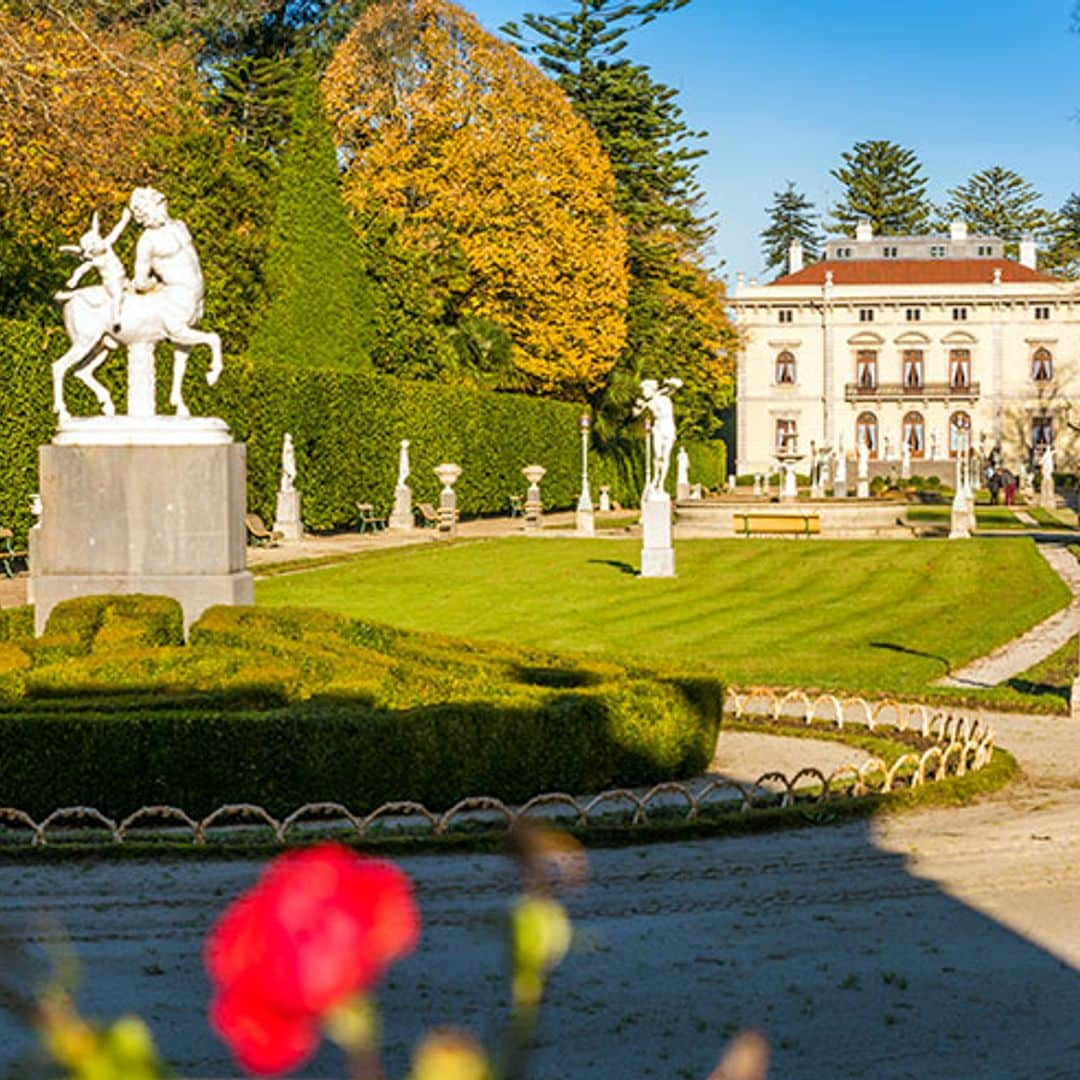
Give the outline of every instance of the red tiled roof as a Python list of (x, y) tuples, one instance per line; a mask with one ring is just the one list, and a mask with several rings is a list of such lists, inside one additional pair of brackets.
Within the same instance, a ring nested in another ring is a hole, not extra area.
[(992, 284), (996, 268), (1001, 270), (1001, 279), (1003, 283), (1058, 282), (1057, 278), (1025, 267), (1010, 259), (999, 258), (907, 260), (879, 259), (825, 260), (814, 263), (795, 273), (781, 276), (769, 285), (823, 285), (827, 271), (832, 271), (834, 285), (927, 285), (950, 284)]

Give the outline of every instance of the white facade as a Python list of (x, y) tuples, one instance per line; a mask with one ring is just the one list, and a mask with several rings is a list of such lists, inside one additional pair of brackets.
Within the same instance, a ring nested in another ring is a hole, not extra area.
[(968, 235), (961, 223), (946, 237), (873, 237), (861, 227), (856, 239), (830, 240), (823, 261), (802, 268), (799, 250), (792, 251), (792, 272), (765, 286), (738, 284), (731, 299), (741, 337), (736, 394), (736, 464), (739, 475), (769, 472), (782, 443), (808, 454), (812, 444), (854, 455), (859, 437), (866, 437), (872, 459), (900, 462), (905, 441), (914, 462), (953, 457), (959, 432), (968, 427), (973, 448), (1000, 446), (1007, 464), (1031, 464), (1032, 449), (1052, 438), (1061, 467), (1076, 456), (1076, 438), (1064, 422), (1069, 397), (1080, 393), (1080, 285), (1035, 272), (1033, 244), (1024, 241), (1019, 262), (1004, 258), (1000, 239)]

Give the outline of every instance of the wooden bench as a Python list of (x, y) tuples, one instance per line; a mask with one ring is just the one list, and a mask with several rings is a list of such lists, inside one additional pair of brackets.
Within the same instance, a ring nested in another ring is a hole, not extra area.
[(421, 527), (437, 527), (439, 523), (439, 515), (437, 511), (431, 504), (425, 503), (420, 503), (415, 508), (414, 513), (417, 517), (418, 523)]
[(747, 537), (753, 534), (786, 535), (809, 537), (813, 535), (819, 535), (821, 531), (820, 517), (817, 513), (792, 511), (752, 511), (733, 514), (735, 532)]
[(15, 563), (20, 560), (25, 564), (28, 557), (27, 551), (15, 548), (12, 530), (5, 528), (0, 528), (0, 567), (6, 577), (11, 578), (16, 577)]
[(283, 534), (279, 531), (268, 529), (258, 514), (246, 514), (245, 522), (250, 541), (257, 546), (276, 546), (283, 538)]
[(512, 493), (508, 498), (510, 509), (510, 516), (512, 519), (523, 515), (523, 500), (521, 496)]
[(359, 513), (359, 533), (374, 532), (386, 529), (387, 525), (387, 518), (375, 516), (373, 504), (356, 502), (356, 506)]

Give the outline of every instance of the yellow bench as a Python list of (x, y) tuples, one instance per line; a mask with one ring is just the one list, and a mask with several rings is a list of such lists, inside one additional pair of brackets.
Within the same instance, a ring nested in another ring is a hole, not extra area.
[(748, 537), (753, 533), (759, 534), (809, 536), (821, 533), (820, 516), (814, 513), (784, 512), (753, 512), (734, 513), (734, 527), (736, 532)]

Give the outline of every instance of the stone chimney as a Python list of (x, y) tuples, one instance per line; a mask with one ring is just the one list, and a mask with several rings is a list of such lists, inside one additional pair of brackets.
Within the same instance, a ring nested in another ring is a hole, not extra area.
[(950, 223), (950, 239), (954, 241), (962, 241), (967, 239), (968, 235), (968, 227), (966, 222), (957, 218)]
[(873, 227), (871, 222), (867, 220), (862, 220), (857, 223), (855, 239), (859, 242), (869, 242), (873, 240)]
[(1019, 246), (1019, 263), (1023, 266), (1033, 270), (1036, 269), (1037, 261), (1037, 250), (1034, 238), (1031, 234), (1025, 234), (1021, 239)]
[(792, 274), (799, 272), (804, 268), (804, 254), (802, 245), (800, 240), (794, 239), (789, 246), (788, 259), (788, 272)]

